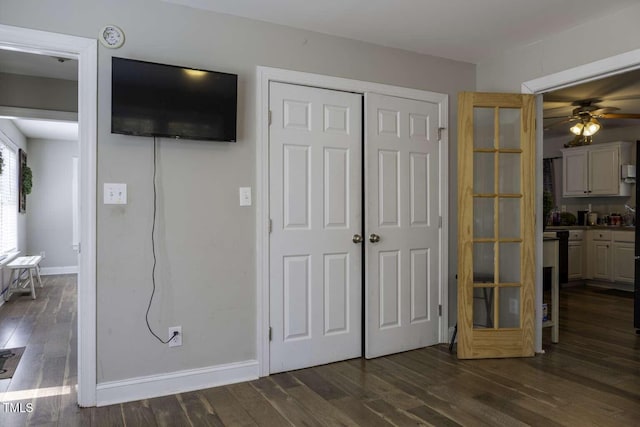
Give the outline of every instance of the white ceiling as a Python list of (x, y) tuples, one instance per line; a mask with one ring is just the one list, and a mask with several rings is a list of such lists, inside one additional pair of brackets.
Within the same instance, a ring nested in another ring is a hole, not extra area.
[(0, 49), (0, 73), (17, 74), (39, 77), (43, 77), (77, 81), (78, 79), (78, 65), (77, 60), (59, 58), (46, 55), (40, 55), (4, 49)]
[(538, 41), (553, 33), (558, 33), (605, 14), (615, 13), (621, 9), (637, 4), (637, 0), (385, 0), (162, 0), (167, 2), (319, 32), (401, 49), (473, 63), (495, 55), (504, 50)]
[(78, 140), (78, 124), (75, 122), (55, 121), (24, 119), (13, 119), (12, 121), (24, 136), (28, 138), (64, 140)]

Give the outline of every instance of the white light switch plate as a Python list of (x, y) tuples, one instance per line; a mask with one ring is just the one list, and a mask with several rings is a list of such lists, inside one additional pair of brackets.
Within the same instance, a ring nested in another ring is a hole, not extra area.
[(104, 183), (104, 204), (127, 204), (127, 185), (124, 183)]
[(239, 190), (240, 206), (251, 206), (252, 202), (251, 197), (251, 187), (240, 187)]

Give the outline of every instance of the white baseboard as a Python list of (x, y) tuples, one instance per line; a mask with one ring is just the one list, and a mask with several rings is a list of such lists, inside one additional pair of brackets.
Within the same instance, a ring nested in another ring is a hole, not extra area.
[(259, 375), (258, 363), (255, 359), (247, 361), (214, 366), (203, 368), (180, 371), (164, 374), (140, 377), (125, 380), (106, 382), (97, 385), (97, 406), (103, 406), (175, 394), (257, 379)]
[(78, 274), (78, 266), (64, 266), (62, 267), (40, 267), (40, 275), (51, 275), (72, 274)]

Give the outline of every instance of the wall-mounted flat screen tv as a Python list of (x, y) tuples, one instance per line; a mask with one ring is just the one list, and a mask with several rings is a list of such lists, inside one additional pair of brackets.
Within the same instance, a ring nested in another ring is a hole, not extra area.
[(212, 71), (207, 71), (121, 58), (112, 57), (112, 114), (111, 129), (113, 133), (141, 136), (154, 136), (198, 140), (206, 140), (236, 142), (237, 92), (237, 75)]

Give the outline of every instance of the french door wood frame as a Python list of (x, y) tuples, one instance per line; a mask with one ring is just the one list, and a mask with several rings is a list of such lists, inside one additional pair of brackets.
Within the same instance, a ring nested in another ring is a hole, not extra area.
[(448, 95), (420, 90), (288, 70), (258, 66), (257, 71), (257, 99), (256, 124), (257, 128), (256, 157), (256, 271), (257, 300), (256, 338), (257, 348), (258, 376), (269, 376), (269, 294), (269, 185), (269, 82), (278, 82), (302, 85), (364, 94), (369, 92), (436, 103), (439, 107), (439, 127), (443, 128), (441, 135), (441, 148), (439, 161), (441, 181), (439, 194), (440, 214), (442, 221), (440, 250), (442, 254), (440, 266), (439, 304), (443, 306), (440, 332), (440, 343), (448, 342), (448, 202), (448, 164), (449, 160), (448, 147)]
[(458, 357), (462, 359), (534, 356), (535, 303), (535, 99), (532, 95), (464, 92), (459, 95), (458, 194)]

